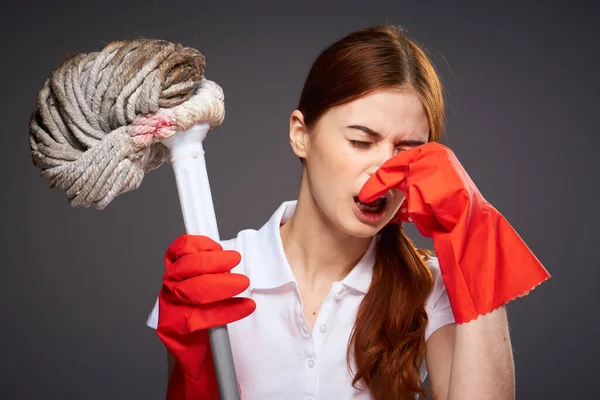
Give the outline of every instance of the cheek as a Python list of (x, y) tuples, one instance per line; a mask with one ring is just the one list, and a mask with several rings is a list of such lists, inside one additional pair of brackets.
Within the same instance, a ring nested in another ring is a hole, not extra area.
[(343, 147), (343, 144), (339, 143), (331, 143), (321, 143), (315, 154), (322, 173), (324, 173), (330, 176), (335, 175), (348, 175), (350, 171), (357, 169), (353, 164), (351, 155), (347, 149)]
[(342, 152), (342, 154), (337, 154), (336, 157), (332, 158), (329, 174), (333, 186), (346, 188), (343, 190), (357, 191), (368, 179), (368, 173), (366, 172), (368, 169), (360, 159), (351, 155), (346, 152)]
[(311, 174), (316, 184), (323, 190), (334, 189), (339, 194), (343, 196), (349, 191), (354, 192), (359, 189), (358, 184), (366, 182), (368, 178), (367, 172), (368, 168), (366, 157), (362, 157), (352, 148), (347, 145), (344, 140), (338, 138), (321, 136), (320, 139), (311, 150)]

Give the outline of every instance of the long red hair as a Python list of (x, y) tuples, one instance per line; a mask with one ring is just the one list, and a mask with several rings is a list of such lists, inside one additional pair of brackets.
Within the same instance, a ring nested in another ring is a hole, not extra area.
[[(430, 250), (417, 249), (410, 239), (398, 225), (388, 225), (380, 233), (371, 285), (359, 308), (347, 353), (348, 367), (352, 369), (352, 358), (356, 366), (353, 383), (355, 387), (361, 380), (376, 400), (413, 400), (415, 395), (426, 393), (419, 370), (425, 355), (425, 331), (428, 319), (424, 305), (433, 285), (431, 273), (425, 262), (431, 254)], [(315, 61), (304, 84), (298, 108), (303, 113), (305, 123), (309, 129), (315, 126), (321, 116), (332, 107), (346, 103), (379, 89), (413, 87), (419, 94), (429, 119), (429, 141), (437, 141), (443, 136), (444, 102), (440, 80), (434, 68), (422, 49), (396, 26), (379, 25), (350, 34), (326, 48)]]

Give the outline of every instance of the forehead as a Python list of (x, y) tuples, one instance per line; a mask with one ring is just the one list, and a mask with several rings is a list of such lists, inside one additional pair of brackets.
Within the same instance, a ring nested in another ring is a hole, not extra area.
[(377, 91), (361, 97), (331, 110), (332, 116), (336, 122), (345, 126), (352, 125), (364, 125), (384, 135), (397, 134), (428, 137), (429, 124), (426, 112), (418, 94), (413, 88), (403, 88)]

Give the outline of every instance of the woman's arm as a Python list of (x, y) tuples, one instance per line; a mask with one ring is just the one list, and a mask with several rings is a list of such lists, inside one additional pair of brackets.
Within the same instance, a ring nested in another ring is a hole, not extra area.
[(436, 399), (461, 400), (475, 399), (480, 400), (511, 400), (515, 398), (515, 375), (512, 349), (505, 306), (502, 306), (494, 311), (467, 323), (456, 325), (452, 324), (439, 329), (430, 336), (426, 346), (426, 359), (430, 380), (430, 385)]
[(444, 400), (448, 399), (450, 377), (456, 337), (456, 324), (452, 323), (444, 326), (438, 329), (431, 334), (426, 343), (426, 361), (430, 388), (432, 392), (432, 396), (434, 400)]
[(456, 326), (456, 339), (450, 379), (449, 399), (478, 399), (482, 400), (491, 399), (506, 400), (515, 398), (515, 377), (514, 364), (506, 311), (505, 307), (503, 306), (496, 310), (475, 320)]

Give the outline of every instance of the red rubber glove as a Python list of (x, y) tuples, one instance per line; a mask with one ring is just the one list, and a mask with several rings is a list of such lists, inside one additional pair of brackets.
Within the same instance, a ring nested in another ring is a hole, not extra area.
[(176, 361), (169, 383), (166, 400), (194, 400), (203, 399), (216, 400), (220, 399), (207, 329), (239, 320), (251, 314), (256, 308), (255, 302), (251, 299), (234, 296), (243, 292), (249, 285), (249, 280), (245, 275), (229, 273), (241, 260), (240, 254), (232, 250), (223, 250), (220, 244), (205, 236), (181, 235), (167, 249), (165, 257), (165, 271), (162, 287), (159, 294), (159, 313), (157, 333)]
[(485, 200), (451, 150), (439, 143), (430, 142), (407, 151), (400, 152), (382, 165), (366, 183), (359, 194), (360, 202), (372, 202), (393, 187), (398, 188), (407, 195), (396, 217), (405, 222), (414, 222), (418, 230), (423, 236), (432, 238), (443, 278), (456, 322), (460, 324), (488, 313), (516, 298), (524, 295), (551, 276), (503, 216)]

